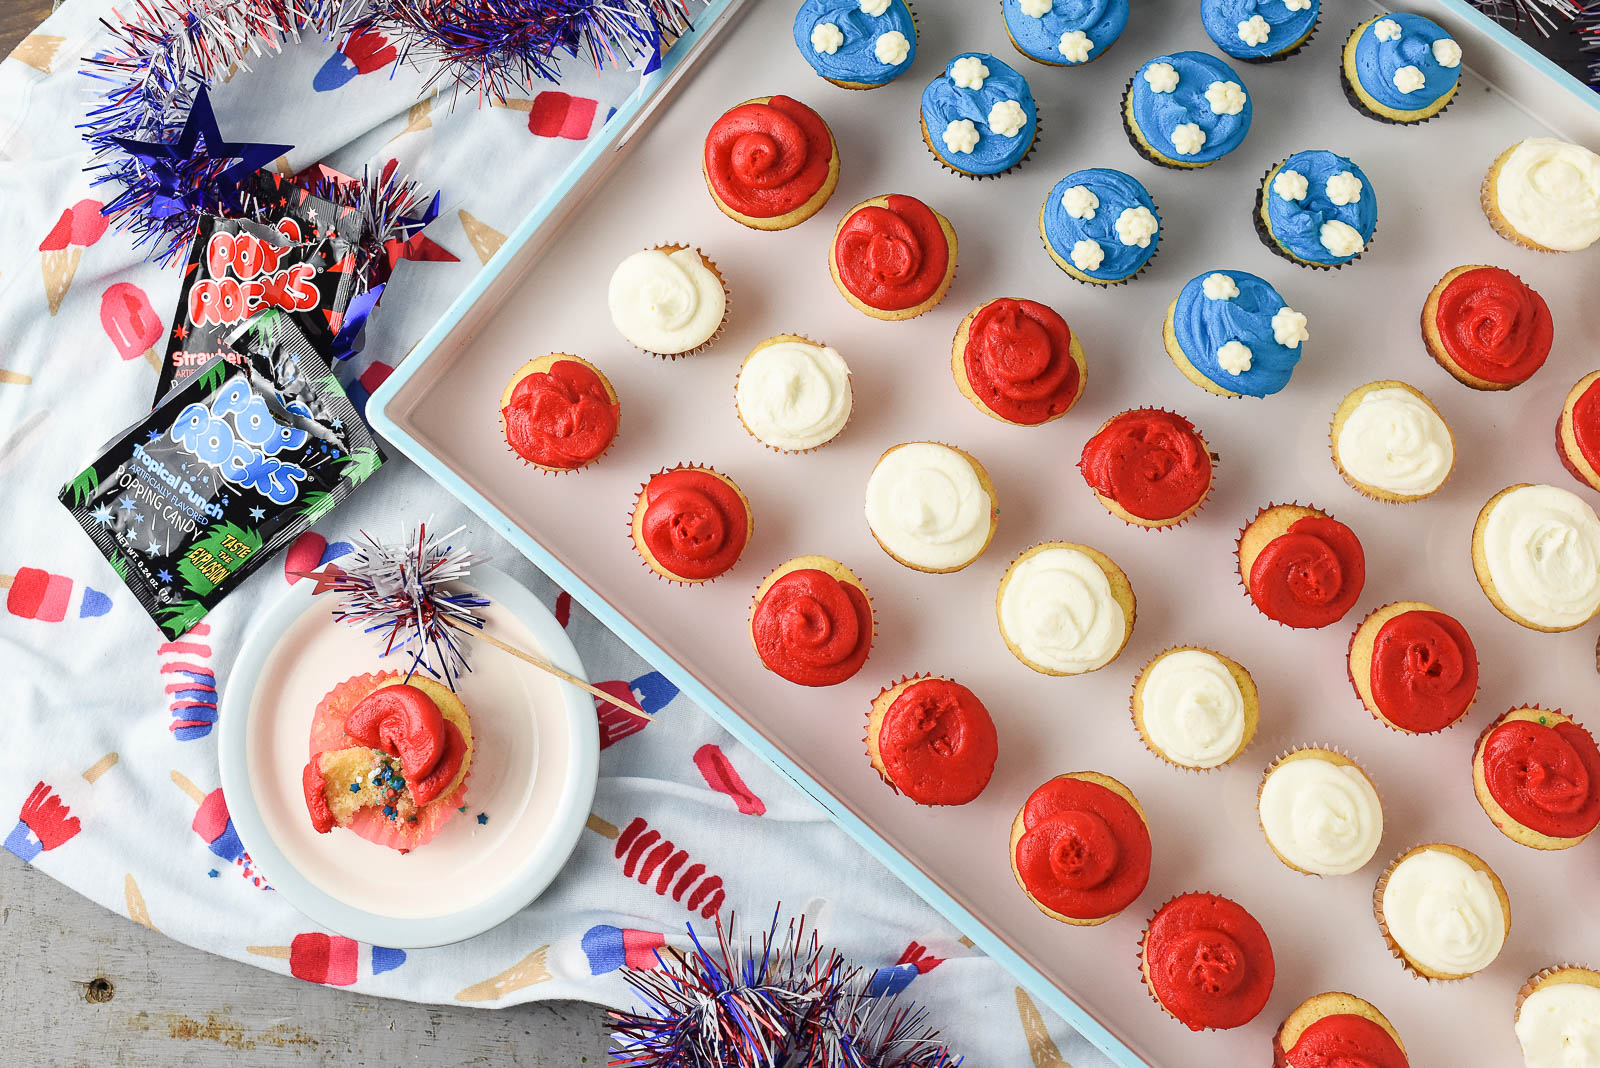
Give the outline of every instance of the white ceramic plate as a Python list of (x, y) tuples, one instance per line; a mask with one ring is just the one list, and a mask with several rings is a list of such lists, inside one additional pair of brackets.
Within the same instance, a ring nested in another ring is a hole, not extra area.
[[(406, 668), (410, 658), (381, 658), (373, 637), (332, 619), (333, 596), (312, 597), (313, 582), (302, 581), (270, 609), (247, 638), (222, 695), (219, 732), (221, 781), (235, 829), (259, 869), (284, 898), (316, 923), (353, 939), (394, 948), (421, 948), (459, 941), (488, 930), (529, 904), (552, 882), (575, 846), (591, 805), (597, 780), (598, 734), (593, 702), (586, 694), (481, 643), (466, 640), (472, 669), (457, 685), (472, 720), (476, 745), (465, 813), (450, 821), (432, 842), (407, 854), (368, 843), (341, 827), (320, 836), (311, 827), (300, 786), (313, 710), (326, 692), (354, 675)], [(492, 634), (545, 657), (581, 678), (588, 677), (569, 637), (547, 608), (515, 580), (492, 568), (477, 568), (470, 583), (492, 602), (482, 613)]]

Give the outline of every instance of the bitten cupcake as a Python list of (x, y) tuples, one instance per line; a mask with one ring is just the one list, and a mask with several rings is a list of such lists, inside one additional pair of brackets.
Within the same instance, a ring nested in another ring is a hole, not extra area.
[(1011, 867), (1017, 883), (1037, 908), (1051, 918), (1073, 926), (1094, 926), (1105, 923), (1133, 903), (1147, 886), (1151, 867), (1152, 843), (1144, 811), (1130, 789), (1114, 778), (1089, 770), (1056, 776), (1032, 792), (1013, 821), (1010, 836)]
[(635, 500), (631, 522), (632, 538), (637, 551), (650, 569), (663, 578), (686, 584), (709, 582), (730, 569), (737, 561), (754, 530), (754, 521), (748, 500), (733, 480), (705, 466), (682, 465), (657, 473), (644, 484)]
[(1161, 223), (1155, 204), (1142, 184), (1124, 172), (1101, 168), (1074, 171), (1057, 183), (1046, 198), (1039, 215), (1039, 233), (1052, 260), (1075, 280), (1096, 285), (1116, 285), (1136, 277), (1155, 256), (1159, 247)]
[(808, 555), (786, 561), (765, 578), (756, 591), (751, 607), (750, 630), (752, 644), (765, 667), (787, 680), (803, 686), (833, 686), (855, 676), (869, 656), (875, 634), (873, 606), (863, 581), (842, 563), (824, 556)]
[(1548, 632), (1572, 630), (1590, 621), (1600, 610), (1600, 519), (1586, 502), (1570, 491), (1547, 485), (1518, 484), (1493, 496), (1479, 512), (1472, 538), (1472, 561), (1479, 585), (1501, 614), (1525, 627)]
[(554, 353), (527, 362), (514, 374), (501, 395), (500, 410), (503, 434), (510, 448), (525, 461), (547, 471), (574, 471), (595, 462), (607, 451), (616, 436), (620, 421), (620, 404), (612, 384), (596, 366), (574, 355)]
[(1240, 270), (1212, 271), (1191, 279), (1168, 308), (1162, 334), (1168, 355), (1183, 374), (1206, 391), (1226, 397), (1264, 397), (1281, 391), (1288, 383), (1308, 338), (1307, 317), (1291, 308), (1268, 282)]
[(1298, 873), (1325, 876), (1355, 873), (1372, 860), (1383, 836), (1382, 802), (1370, 778), (1356, 762), (1332, 749), (1309, 746), (1288, 751), (1268, 766), (1258, 789), (1258, 818), (1269, 847), (1281, 863)]
[(997, 756), (997, 733), (987, 709), (971, 690), (949, 678), (927, 676), (904, 679), (880, 692), (869, 710), (866, 743), (870, 763), (887, 785), (919, 804), (933, 806), (963, 805), (977, 798), (989, 782)]
[(1381, 932), (1392, 953), (1409, 972), (1440, 982), (1464, 979), (1488, 967), (1497, 958), (1511, 927), (1511, 906), (1504, 887), (1496, 873), (1480, 857), (1455, 845), (1435, 843), (1418, 846), (1400, 856), (1380, 877), (1374, 892), (1374, 910)]
[(760, 341), (745, 358), (735, 382), (735, 401), (738, 418), (750, 434), (769, 448), (782, 452), (799, 453), (820, 448), (834, 439), (849, 421), (854, 403), (849, 369), (841, 355), (832, 348), (798, 335), (782, 334)]
[(671, 244), (629, 255), (615, 270), (608, 286), (608, 304), (614, 326), (631, 343), (648, 354), (672, 357), (694, 354), (710, 344), (726, 322), (728, 300), (724, 279), (714, 263), (697, 249)]
[(1248, 132), (1254, 107), (1239, 77), (1224, 61), (1204, 53), (1189, 51), (1154, 58), (1138, 69), (1124, 94), (1122, 104), (1123, 122), (1129, 141), (1140, 154), (1153, 163), (1175, 169), (1195, 169), (1208, 166), (1239, 147)]
[(1462, 52), (1460, 46), (1437, 24), (1422, 16), (1403, 12), (1378, 15), (1358, 25), (1346, 40), (1340, 74), (1347, 98), (1355, 109), (1370, 117), (1395, 124), (1423, 122), (1446, 109), (1458, 89)]
[(931, 573), (947, 573), (961, 570), (983, 553), (993, 536), (998, 518), (997, 492), (985, 469), (974, 457), (960, 449), (933, 442), (912, 442), (893, 446), (880, 457), (867, 481), (864, 510), (872, 535), (888, 555), (908, 568)]
[(1202, 508), (1213, 484), (1213, 459), (1208, 445), (1193, 424), (1175, 413), (1150, 408), (1127, 411), (1108, 419), (1084, 445), (1077, 467), (1102, 506), (1126, 523), (1151, 529), (1166, 529), (1185, 522)]
[(1167, 1014), (1194, 1031), (1239, 1028), (1254, 1019), (1268, 1003), (1275, 979), (1275, 963), (1269, 938), (1259, 922), (1241, 906), (1227, 898), (1207, 893), (1184, 893), (1167, 902), (1154, 914), (1140, 942), (1140, 967), (1148, 993)]
[(1515, 842), (1540, 850), (1560, 850), (1579, 845), (1600, 823), (1600, 750), (1588, 730), (1560, 711), (1522, 705), (1503, 714), (1480, 735), (1473, 754), (1473, 781), (1476, 798), (1496, 827)]
[(1580, 251), (1600, 240), (1600, 155), (1580, 145), (1553, 138), (1529, 138), (1516, 143), (1496, 158), (1485, 176), (1480, 197), (1482, 208), (1493, 229), (1508, 241), (1542, 252)]
[(1387, 380), (1364, 384), (1346, 396), (1334, 413), (1330, 433), (1333, 462), (1349, 485), (1368, 497), (1393, 502), (1417, 501), (1432, 495), (1452, 473), (1455, 457), (1453, 434), (1436, 407), (1420, 390), (1399, 381)]
[(1116, 41), (1126, 27), (1130, 12), (1130, 0), (1111, 0), (1090, 4), (1069, 0), (1001, 0), (1001, 8), (1008, 35), (1016, 49), (1031, 60), (1051, 66), (1079, 66), (1097, 59)]
[(952, 344), (951, 370), (958, 389), (980, 411), (1000, 421), (1022, 426), (1038, 426), (1067, 414), (1082, 395), (1087, 375), (1086, 357), (1079, 339), (1060, 315), (1047, 306), (1031, 300), (997, 298), (976, 307), (959, 325)]
[(1350, 1065), (1362, 1068), (1410, 1068), (1404, 1044), (1394, 1026), (1377, 1008), (1361, 998), (1342, 992), (1327, 992), (1310, 997), (1290, 1013), (1274, 1036), (1274, 1068), (1329, 1068), (1340, 1065)]
[(735, 107), (716, 120), (707, 136), (702, 159), (703, 176), (715, 203), (724, 214), (748, 227), (768, 231), (788, 229), (810, 219), (827, 203), (839, 181), (838, 147), (828, 126), (810, 107), (787, 96), (754, 98)]
[(1026, 550), (1008, 567), (996, 594), (996, 611), (1001, 634), (1011, 652), (1026, 666), (1043, 674), (1061, 676), (1082, 674), (1102, 668), (1118, 656), (1132, 634), (1136, 611), (1135, 597), (1126, 575), (1107, 555), (1087, 546), (1066, 542), (1045, 542)]
[(1593, 489), (1600, 490), (1600, 370), (1582, 377), (1568, 393), (1557, 421), (1556, 432), (1556, 451), (1563, 465), (1576, 479)]
[(1420, 315), (1423, 341), (1434, 360), (1460, 382), (1478, 390), (1508, 390), (1525, 381), (1543, 365), (1550, 352), (1553, 338), (1553, 320), (1543, 297), (1508, 271), (1495, 267), (1468, 264), (1448, 271), (1431, 290)]
[(1266, 63), (1284, 59), (1297, 52), (1308, 42), (1316, 30), (1320, 9), (1320, 0), (1201, 0), (1201, 19), (1207, 33), (1220, 49), (1231, 57), (1252, 63)]
[(1352, 160), (1325, 150), (1308, 150), (1295, 153), (1267, 171), (1258, 191), (1254, 221), (1257, 232), (1269, 249), (1296, 265), (1335, 269), (1360, 258), (1377, 231), (1377, 197), (1368, 177)]
[(1168, 763), (1192, 770), (1206, 770), (1227, 764), (1242, 752), (1254, 737), (1259, 721), (1259, 693), (1250, 675), (1241, 665), (1225, 656), (1200, 647), (1186, 646), (1167, 650), (1150, 661), (1136, 679), (1131, 699), (1134, 723), (1149, 750)]
[(1405, 734), (1429, 734), (1444, 730), (1464, 717), (1474, 702), (1479, 684), (1479, 662), (1475, 647), (1465, 628), (1454, 618), (1423, 602), (1401, 601), (1387, 604), (1371, 612), (1354, 631), (1348, 652), (1348, 673), (1356, 693), (1369, 713), (1386, 726)]
[(1362, 546), (1352, 530), (1319, 509), (1297, 505), (1268, 505), (1241, 532), (1237, 548), (1239, 572), (1248, 597), (1267, 618), (1296, 629), (1314, 629), (1329, 626), (1344, 617), (1359, 599), (1365, 580), (1365, 561)]
[(805, 0), (797, 13), (793, 29), (794, 42), (800, 54), (819, 76), (845, 89), (866, 90), (888, 84), (911, 66), (916, 53), (917, 35), (914, 17), (905, 0)]
[[(1600, 1032), (1600, 972), (1572, 965), (1543, 969), (1524, 984), (1517, 997), (1514, 1028), (1527, 1068), (1592, 1068), (1595, 1063), (1595, 1035)], [(1575, 1062), (1572, 1056), (1578, 1051), (1583, 1051)]]
[(1037, 104), (1023, 75), (993, 56), (983, 53), (965, 53), (951, 60), (943, 74), (929, 83), (921, 99), (921, 128), (924, 141), (938, 161), (952, 171), (970, 177), (987, 177), (1005, 174), (1020, 164), (1032, 150), (1039, 128)]
[(872, 198), (853, 207), (839, 223), (830, 250), (829, 266), (835, 285), (850, 304), (873, 318), (891, 321), (909, 320), (930, 310), (943, 299), (955, 274), (958, 243), (955, 232), (948, 219), (916, 198), (896, 193)]

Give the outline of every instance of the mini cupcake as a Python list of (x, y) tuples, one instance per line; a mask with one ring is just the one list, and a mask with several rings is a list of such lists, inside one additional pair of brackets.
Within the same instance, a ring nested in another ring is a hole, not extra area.
[(1269, 1000), (1275, 979), (1275, 963), (1269, 938), (1257, 920), (1241, 906), (1227, 898), (1207, 893), (1184, 893), (1167, 902), (1153, 916), (1140, 942), (1140, 968), (1148, 993), (1166, 1013), (1193, 1031), (1230, 1029), (1246, 1025), (1258, 1015)]
[(1162, 652), (1145, 666), (1135, 681), (1131, 702), (1134, 723), (1148, 749), (1166, 762), (1185, 769), (1206, 770), (1222, 766), (1235, 758), (1251, 743), (1259, 722), (1259, 694), (1251, 676), (1239, 663), (1202, 647), (1182, 646)]
[(1125, 172), (1101, 168), (1074, 171), (1057, 183), (1045, 200), (1039, 214), (1039, 233), (1052, 260), (1073, 278), (1092, 285), (1116, 285), (1130, 280), (1142, 272), (1158, 251), (1161, 225), (1156, 206), (1144, 186)]
[(1060, 315), (1047, 306), (1031, 300), (997, 298), (976, 307), (959, 325), (952, 344), (951, 370), (958, 389), (980, 411), (997, 420), (1019, 426), (1038, 426), (1063, 416), (1080, 400), (1086, 383), (1087, 363), (1080, 340)]
[(1480, 197), (1482, 208), (1492, 228), (1508, 241), (1539, 251), (1560, 252), (1584, 250), (1600, 239), (1600, 155), (1580, 145), (1553, 138), (1529, 138), (1516, 143), (1496, 158), (1485, 176)]
[(1321, 0), (1201, 0), (1201, 19), (1207, 33), (1222, 51), (1233, 58), (1252, 63), (1267, 63), (1285, 59), (1297, 52), (1311, 39), (1317, 27)]
[(1596, 1024), (1600, 1019), (1600, 972), (1574, 965), (1566, 965), (1543, 970), (1531, 977), (1518, 992), (1514, 1022), (1515, 1031), (1527, 1068), (1567, 1068), (1574, 1063), (1570, 1058), (1577, 1051), (1583, 1051), (1577, 1064), (1592, 1068)]
[(1392, 502), (1418, 501), (1432, 495), (1451, 475), (1455, 458), (1453, 434), (1434, 404), (1418, 390), (1400, 381), (1388, 380), (1364, 384), (1346, 396), (1334, 413), (1330, 433), (1333, 462), (1349, 485), (1370, 498)]
[(748, 500), (733, 480), (705, 466), (681, 465), (658, 473), (642, 486), (634, 502), (631, 524), (632, 542), (647, 566), (659, 576), (685, 585), (711, 581), (734, 566), (753, 533), (754, 521)]
[(509, 446), (523, 460), (546, 471), (571, 471), (598, 461), (614, 441), (620, 424), (620, 404), (614, 388), (600, 369), (579, 357), (555, 352), (527, 362), (511, 377), (500, 398), (501, 429)]
[(702, 350), (719, 334), (726, 321), (728, 302), (726, 283), (716, 265), (699, 250), (681, 245), (669, 245), (635, 253), (621, 262), (612, 275), (608, 289), (608, 305), (614, 326), (629, 342), (646, 353), (671, 358), (690, 355)]
[(1154, 58), (1137, 69), (1124, 94), (1122, 104), (1123, 124), (1130, 142), (1139, 153), (1154, 164), (1176, 169), (1196, 169), (1212, 164), (1240, 146), (1250, 128), (1253, 106), (1240, 78), (1226, 62), (1204, 53), (1188, 51)]
[(1422, 123), (1446, 109), (1458, 89), (1463, 50), (1439, 25), (1421, 16), (1403, 12), (1378, 15), (1356, 26), (1345, 42), (1340, 76), (1347, 99), (1358, 111), (1378, 120), (1396, 124)]
[(1025, 160), (1036, 142), (1039, 126), (1037, 106), (1027, 82), (1019, 72), (986, 53), (965, 53), (951, 60), (944, 73), (929, 83), (921, 97), (921, 127), (923, 140), (936, 159), (948, 169), (968, 177), (991, 177), (1007, 173)]
[(1258, 191), (1254, 219), (1256, 231), (1268, 248), (1296, 265), (1326, 269), (1338, 268), (1359, 258), (1373, 238), (1377, 223), (1377, 199), (1370, 180), (1352, 160), (1325, 150), (1307, 150), (1293, 154), (1266, 172)]
[(839, 291), (852, 306), (875, 319), (901, 321), (917, 317), (937, 305), (944, 297), (955, 274), (958, 244), (955, 232), (947, 218), (915, 198), (897, 193), (872, 198), (853, 207), (838, 224), (829, 255), (830, 272)]
[(1578, 480), (1592, 489), (1600, 490), (1600, 387), (1600, 370), (1582, 377), (1568, 393), (1557, 421), (1556, 434), (1556, 449), (1563, 466)]
[(1010, 651), (1026, 666), (1045, 675), (1063, 676), (1082, 674), (1102, 668), (1118, 656), (1131, 636), (1136, 616), (1136, 600), (1126, 575), (1107, 555), (1087, 546), (1059, 541), (1040, 543), (1022, 553), (1007, 569), (996, 594), (996, 610), (1000, 632)]
[(1362, 546), (1352, 530), (1319, 509), (1297, 505), (1267, 505), (1241, 532), (1237, 548), (1240, 577), (1248, 596), (1265, 617), (1297, 630), (1327, 627), (1343, 618), (1358, 600), (1365, 581), (1365, 560)]
[(1102, 3), (1084, 4), (1068, 0), (1001, 0), (1001, 8), (1009, 38), (1016, 49), (1029, 59), (1050, 66), (1081, 66), (1099, 57), (1119, 38), (1129, 21), (1130, 0), (1106, 0)]
[(745, 429), (763, 445), (780, 452), (801, 453), (820, 448), (834, 439), (849, 421), (854, 403), (849, 368), (838, 351), (798, 335), (782, 334), (760, 341), (746, 357), (737, 376), (735, 388), (736, 411)]
[(750, 612), (750, 636), (756, 653), (767, 668), (790, 682), (812, 687), (836, 685), (856, 675), (869, 656), (875, 634), (873, 603), (861, 579), (846, 566), (826, 556), (808, 555), (786, 561), (765, 578), (755, 592)]
[(1306, 317), (1289, 306), (1273, 287), (1259, 277), (1242, 271), (1224, 270), (1198, 275), (1187, 283), (1167, 310), (1162, 336), (1168, 355), (1187, 378), (1209, 392), (1226, 397), (1265, 397), (1285, 388), (1302, 354), (1302, 343), (1309, 339)]
[(1600, 823), (1600, 751), (1589, 731), (1559, 711), (1523, 706), (1508, 711), (1482, 732), (1476, 744), (1472, 766), (1476, 799), (1497, 828), (1515, 842), (1540, 850), (1560, 850), (1579, 845)]
[(1130, 789), (1112, 777), (1090, 771), (1062, 774), (1044, 783), (1029, 796), (1012, 823), (1010, 835), (1011, 868), (1016, 881), (1032, 903), (1048, 917), (1073, 926), (1096, 926), (1107, 922), (1132, 904), (1146, 888), (1151, 870), (1152, 843), (1144, 811)]
[(1572, 492), (1549, 485), (1519, 484), (1505, 489), (1490, 499), (1480, 511), (1473, 531), (1472, 560), (1478, 583), (1498, 610), (1514, 622), (1531, 629), (1554, 633), (1579, 628), (1600, 613), (1600, 519), (1588, 504)]
[(994, 535), (998, 516), (997, 492), (986, 470), (974, 457), (960, 449), (933, 442), (914, 442), (895, 445), (881, 455), (867, 481), (864, 510), (872, 535), (885, 552), (904, 566), (927, 573), (947, 573), (961, 570), (982, 554)]
[(963, 805), (977, 798), (989, 782), (997, 756), (996, 730), (988, 711), (970, 689), (948, 678), (923, 676), (905, 679), (881, 691), (872, 703), (868, 718), (866, 742), (870, 763), (887, 785), (916, 803), (931, 806)]
[(873, 89), (888, 84), (911, 66), (916, 54), (917, 36), (914, 16), (905, 0), (805, 0), (797, 13), (792, 33), (799, 53), (821, 77), (842, 88), (857, 90)]
[(828, 126), (815, 111), (798, 101), (783, 95), (750, 99), (725, 113), (713, 125), (706, 138), (702, 161), (703, 176), (714, 201), (724, 214), (750, 228), (767, 231), (784, 230), (798, 225), (815, 215), (828, 201), (839, 181), (838, 147)]
[(1401, 601), (1387, 604), (1369, 614), (1353, 633), (1348, 652), (1348, 673), (1356, 693), (1371, 716), (1391, 729), (1407, 734), (1429, 734), (1444, 730), (1464, 718), (1474, 702), (1479, 684), (1479, 661), (1474, 644), (1463, 626), (1454, 618), (1423, 602)]
[(1327, 992), (1310, 997), (1289, 1014), (1274, 1036), (1274, 1068), (1323, 1068), (1343, 1064), (1368, 1068), (1411, 1068), (1404, 1044), (1391, 1022), (1375, 1007), (1361, 998), (1342, 992)]
[(1322, 747), (1306, 746), (1284, 753), (1267, 768), (1257, 793), (1258, 819), (1269, 848), (1287, 868), (1305, 874), (1325, 876), (1352, 874), (1372, 861), (1383, 835), (1383, 808), (1373, 781), (1356, 762), (1336, 751)]
[(1083, 447), (1078, 466), (1085, 481), (1108, 512), (1127, 523), (1149, 529), (1167, 529), (1184, 522), (1201, 510), (1213, 486), (1213, 457), (1203, 437), (1190, 422), (1175, 413), (1149, 408), (1126, 411), (1107, 420)]
[(1497, 267), (1470, 265), (1451, 269), (1431, 290), (1421, 314), (1422, 337), (1431, 357), (1460, 382), (1478, 390), (1508, 390), (1525, 381), (1543, 365), (1550, 352), (1553, 338), (1552, 316), (1542, 297), (1510, 272)]
[(1455, 845), (1436, 843), (1418, 846), (1398, 857), (1380, 877), (1374, 890), (1374, 914), (1390, 951), (1406, 969), (1429, 980), (1448, 981), (1464, 979), (1488, 967), (1496, 959), (1511, 928), (1511, 906), (1504, 887), (1496, 873), (1480, 857)]

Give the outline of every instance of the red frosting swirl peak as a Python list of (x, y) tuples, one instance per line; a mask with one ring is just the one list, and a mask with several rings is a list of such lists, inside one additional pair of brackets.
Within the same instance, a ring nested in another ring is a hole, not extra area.
[(1153, 521), (1172, 520), (1195, 507), (1209, 490), (1212, 476), (1211, 454), (1193, 425), (1181, 416), (1157, 409), (1139, 409), (1118, 414), (1086, 442), (1078, 465), (1087, 485), (1137, 518)]
[(1386, 720), (1404, 730), (1419, 733), (1431, 733), (1448, 727), (1464, 715), (1475, 697), (1479, 680), (1479, 665), (1473, 643), (1461, 623), (1446, 614), (1430, 610), (1408, 610), (1388, 619), (1379, 629), (1373, 643), (1369, 686), (1376, 706)]
[(1494, 728), (1483, 742), (1481, 751), (1484, 780), (1493, 799), (1515, 822), (1552, 838), (1580, 838), (1600, 824), (1600, 752), (1592, 736), (1578, 724), (1568, 721), (1551, 724), (1521, 720), (1509, 720)]
[(902, 195), (888, 195), (886, 204), (860, 207), (842, 222), (835, 239), (834, 262), (840, 281), (850, 293), (867, 306), (882, 310), (900, 310), (915, 307), (931, 298), (943, 284), (949, 267), (950, 248), (938, 216), (918, 199)]
[(1347, 526), (1327, 516), (1317, 515), (1299, 518), (1288, 529), (1264, 546), (1250, 567), (1248, 591), (1256, 606), (1270, 618), (1293, 628), (1320, 628), (1338, 621), (1353, 607), (1363, 589), (1365, 575), (1364, 554), (1357, 537)]
[(1269, 939), (1257, 921), (1238, 904), (1216, 895), (1190, 892), (1172, 900), (1155, 914), (1144, 937), (1143, 958), (1151, 990), (1170, 1013), (1192, 1030), (1239, 1027), (1253, 1019), (1268, 1002), (1275, 977), (1275, 965)]
[(824, 121), (806, 105), (786, 96), (773, 96), (768, 103), (742, 103), (716, 120), (705, 141), (704, 167), (707, 180), (721, 201), (741, 214), (755, 218), (781, 217), (803, 206), (826, 184), (833, 156), (832, 138)]
[(834, 685), (853, 676), (866, 661), (874, 638), (871, 603), (858, 585), (841, 581), (825, 571), (807, 568), (789, 572), (771, 583), (752, 615), (752, 638), (763, 664), (787, 680), (806, 686)]
[(620, 407), (611, 397), (604, 382), (589, 366), (574, 360), (560, 360), (546, 370), (526, 375), (516, 384), (502, 412), (507, 442), (518, 455), (541, 466), (564, 469), (579, 468), (599, 457), (610, 446), (618, 427)]
[(742, 496), (727, 482), (705, 469), (681, 468), (654, 476), (644, 488), (644, 512), (638, 528), (645, 546), (665, 569), (680, 578), (699, 582), (716, 577), (734, 565), (747, 542), (750, 516)]
[(962, 360), (969, 386), (990, 410), (1017, 424), (1038, 425), (1066, 411), (1075, 403), (1082, 388), (1082, 376), (1072, 353), (1072, 334), (1065, 320), (1050, 307), (1033, 301), (1002, 298), (988, 303), (974, 315), (969, 325)]
[(1283, 1052), (1282, 1068), (1409, 1068), (1409, 1061), (1390, 1033), (1374, 1020), (1357, 1014), (1337, 1014), (1324, 1017), (1306, 1027), (1293, 1047)]
[(1122, 795), (1100, 783), (1064, 776), (1048, 781), (1033, 792), (1022, 809), (1023, 832), (1016, 844), (1014, 861), (1020, 879), (1029, 894), (1054, 912), (1076, 919), (1091, 920), (1112, 916), (1132, 903), (1146, 887), (1150, 872), (1152, 848), (1148, 828), (1136, 809)]
[(1476, 267), (1453, 278), (1438, 298), (1435, 324), (1447, 354), (1457, 365), (1475, 377), (1497, 384), (1514, 385), (1526, 380), (1542, 366), (1550, 351), (1553, 334), (1552, 317), (1543, 298), (1509, 271), (1494, 267)]
[(991, 717), (982, 703), (968, 688), (950, 680), (933, 678), (914, 681), (895, 697), (881, 720), (877, 741), (878, 755), (893, 786), (912, 800), (925, 805), (960, 805), (975, 799), (988, 783), (997, 757), (997, 736)]

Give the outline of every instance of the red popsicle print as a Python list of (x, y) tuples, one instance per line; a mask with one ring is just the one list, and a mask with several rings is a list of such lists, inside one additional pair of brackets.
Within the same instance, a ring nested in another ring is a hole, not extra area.
[(98, 241), (106, 231), (107, 223), (101, 212), (103, 205), (99, 200), (83, 199), (64, 211), (55, 225), (40, 243), (42, 276), (51, 316), (56, 314), (74, 278), (84, 248)]
[(926, 947), (913, 940), (895, 963), (897, 965), (911, 964), (916, 967), (918, 974), (925, 974), (944, 962), (945, 958), (938, 958), (931, 955)]
[(726, 899), (722, 879), (716, 875), (708, 875), (704, 864), (690, 861), (689, 855), (650, 827), (644, 819), (636, 817), (619, 834), (613, 826), (592, 816), (588, 826), (608, 837), (617, 836), (613, 855), (623, 863), (623, 874), (645, 886), (653, 886), (655, 893), (681, 903), (692, 913), (696, 912), (707, 920), (715, 917)]
[(711, 788), (732, 798), (739, 812), (746, 815), (757, 816), (765, 815), (766, 808), (762, 800), (751, 792), (729, 760), (717, 745), (708, 743), (696, 751), (693, 758), (694, 764)]
[(596, 99), (574, 96), (558, 91), (543, 91), (530, 101), (508, 100), (507, 104), (514, 107), (526, 107), (529, 113), (528, 128), (531, 134), (538, 137), (584, 140), (589, 136), (598, 105)]
[(569, 625), (572, 605), (571, 595), (565, 591), (561, 591), (558, 595), (555, 604), (555, 615), (559, 624), (564, 628)]
[(155, 368), (159, 369), (160, 359), (155, 347), (164, 337), (165, 326), (152, 307), (149, 298), (141, 288), (128, 282), (118, 282), (107, 288), (102, 295), (100, 318), (102, 326), (124, 361), (142, 356)]
[(0, 845), (24, 861), (31, 863), (41, 852), (55, 849), (78, 834), (81, 829), (80, 820), (72, 814), (57, 794), (44, 781), (38, 781), (20, 807), (18, 822)]
[[(72, 578), (31, 567), (22, 567), (13, 575), (0, 574), (0, 589), (6, 589), (6, 606), (9, 613), (21, 618), (47, 622), (61, 622), (67, 617), (74, 587)], [(77, 618), (104, 616), (111, 608), (111, 600), (107, 595), (85, 585), (78, 601)]]
[[(595, 698), (600, 731), (600, 741), (602, 750), (643, 729), (646, 723), (643, 718), (613, 703)], [(629, 683), (619, 680), (609, 680), (595, 684), (597, 688), (631, 704), (635, 700)]]
[(191, 827), (205, 842), (214, 855), (239, 867), (242, 875), (258, 888), (268, 889), (266, 882), (255, 869), (232, 823), (223, 793), (220, 788), (206, 793), (179, 771), (173, 770), (170, 774), (171, 780), (198, 805)]
[(358, 978), (360, 944), (346, 937), (318, 932), (305, 932), (294, 935), (290, 946), (246, 946), (247, 952), (259, 956), (289, 960), (291, 975), (302, 980), (326, 985), (347, 986), (354, 984)]

